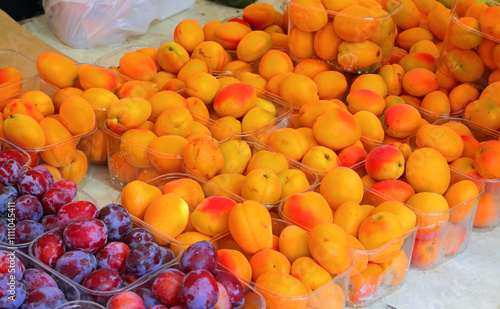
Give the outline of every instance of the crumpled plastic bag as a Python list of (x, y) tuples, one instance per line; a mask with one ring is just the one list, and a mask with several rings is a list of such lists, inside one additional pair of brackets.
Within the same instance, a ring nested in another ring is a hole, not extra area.
[[(144, 34), (153, 20), (161, 20), (186, 8), (185, 1), (176, 1), (168, 5), (168, 1), (162, 0), (43, 0), (43, 6), (49, 27), (62, 42), (73, 48), (88, 48), (100, 46), (108, 46), (121, 43), (131, 36)], [(178, 5), (183, 7), (175, 9)]]

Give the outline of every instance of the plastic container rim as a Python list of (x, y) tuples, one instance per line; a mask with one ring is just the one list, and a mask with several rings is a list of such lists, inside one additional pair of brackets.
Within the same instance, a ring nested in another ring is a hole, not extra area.
[[(321, 12), (326, 12), (327, 14), (331, 14), (336, 16), (338, 15), (354, 19), (363, 20), (383, 20), (387, 19), (391, 17), (401, 10), (403, 6), (402, 2), (399, 0), (389, 0), (398, 4), (396, 8), (387, 14), (382, 16), (367, 17), (363, 17), (347, 14), (334, 11), (325, 9), (315, 8), (293, 2), (293, 0), (287, 0), (287, 4), (289, 5), (298, 7), (305, 10), (311, 10)], [(289, 21), (293, 23), (291, 20)]]

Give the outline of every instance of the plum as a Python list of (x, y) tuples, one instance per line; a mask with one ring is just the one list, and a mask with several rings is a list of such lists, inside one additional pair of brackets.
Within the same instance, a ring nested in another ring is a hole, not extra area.
[(219, 294), (217, 282), (213, 276), (212, 273), (204, 269), (197, 269), (186, 274), (181, 284), (179, 292), (179, 299), (180, 305), (184, 308), (213, 308), (217, 303), (219, 298)]
[(51, 267), (54, 267), (56, 262), (65, 252), (65, 248), (62, 236), (56, 231), (51, 231), (39, 237), (33, 245), (33, 256), (43, 263)]
[(179, 268), (182, 272), (187, 273), (193, 270), (204, 269), (214, 274), (218, 263), (217, 251), (212, 243), (208, 241), (198, 241), (187, 248), (183, 253), (180, 259), (179, 264)]
[(107, 227), (103, 222), (97, 219), (89, 218), (85, 218), (70, 222), (63, 231), (63, 239), (67, 248), (71, 250), (78, 249), (90, 252), (91, 253), (95, 253), (99, 250), (106, 244), (107, 236)]

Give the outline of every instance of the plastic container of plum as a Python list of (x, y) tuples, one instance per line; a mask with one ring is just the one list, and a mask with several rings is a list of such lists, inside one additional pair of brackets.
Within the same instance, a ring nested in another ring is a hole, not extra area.
[[(90, 131), (73, 136), (65, 140), (49, 145), (37, 148), (27, 148), (21, 147), (31, 158), (30, 167), (38, 165), (45, 164), (50, 166), (61, 175), (61, 178), (74, 181), (80, 187), (84, 186), (88, 180), (90, 167), (90, 156), (92, 149), (92, 136), (98, 126), (94, 126)], [(23, 81), (21, 92), (6, 99), (7, 102), (28, 91), (35, 90), (42, 91), (52, 99), (59, 89), (44, 81), (38, 75), (29, 79)], [(8, 141), (16, 146), (16, 141)]]
[(498, 1), (486, 0), (481, 2), (483, 10), (489, 7), (488, 13), (484, 13), (473, 18), (464, 16), (465, 10), (459, 8), (464, 6), (467, 0), (458, 0), (453, 2), (450, 13), (451, 21), (443, 41), (439, 56), (438, 69), (443, 73), (461, 83), (469, 82), (474, 84), (481, 88), (488, 86), (488, 77), (491, 72), (497, 69), (497, 67), (493, 60), (493, 47), (500, 42), (500, 35), (493, 30), (498, 23), (497, 13), (490, 7), (496, 7), (500, 5)]
[[(243, 306), (245, 308), (263, 309), (267, 307), (264, 299), (262, 295), (258, 292), (256, 290), (252, 283), (245, 280), (239, 280), (242, 284), (245, 294), (245, 302)], [(136, 292), (140, 289), (147, 289), (150, 291), (152, 285), (156, 278), (156, 276), (151, 276), (148, 280), (141, 285), (132, 290), (132, 291)], [(169, 268), (179, 269), (179, 262), (170, 266)], [(220, 264), (217, 269), (221, 270), (225, 270)], [(110, 308), (110, 304), (109, 302), (107, 308)]]
[[(474, 221), (474, 231), (489, 231), (496, 227), (500, 222), (500, 179), (489, 179), (480, 177), (477, 173), (474, 173), (472, 177), (484, 187), (484, 195), (480, 196), (475, 218)], [(477, 141), (481, 142), (489, 140), (500, 140), (500, 132), (485, 128), (470, 121), (463, 118), (451, 118), (447, 119), (440, 119), (433, 124), (440, 125), (449, 122), (455, 122), (466, 126), (470, 131), (472, 135)], [(415, 136), (410, 141), (410, 146), (416, 149)]]
[[(469, 180), (475, 183), (479, 190), (477, 195), (468, 199), (446, 211), (429, 211), (421, 210), (406, 204), (404, 204), (421, 218), (421, 225), (417, 228), (411, 259), (411, 264), (416, 268), (423, 270), (428, 270), (463, 252), (467, 247), (470, 237), (479, 200), (484, 194), (484, 188), (480, 181), (461, 172), (454, 168), (450, 168), (451, 179), (453, 183), (463, 180)], [(354, 170), (361, 176), (367, 175), (364, 167), (364, 163), (354, 166)], [(404, 175), (399, 179), (404, 181)]]
[[(23, 243), (17, 243), (15, 239), (12, 239), (8, 238), (9, 242), (10, 243), (6, 243), (0, 242), (0, 246), (7, 246), (23, 252), (23, 253), (28, 254), (31, 242)], [(100, 207), (98, 201), (82, 189), (78, 188), (75, 196), (72, 201), (87, 201), (92, 203), (99, 209)], [(40, 219), (41, 221), (46, 215), (46, 214)], [(60, 180), (62, 179), (56, 179), (56, 181)]]
[[(352, 248), (352, 254), (355, 260), (355, 266), (351, 273), (350, 278), (349, 290), (346, 297), (348, 306), (353, 307), (364, 307), (372, 304), (388, 294), (401, 287), (404, 283), (404, 279), (410, 266), (410, 261), (417, 231), (421, 224), (421, 220), (418, 214), (415, 227), (405, 232), (402, 236), (391, 241), (379, 248), (370, 250), (364, 250), (356, 248)], [(367, 204), (372, 206), (374, 199), (379, 202), (391, 200), (389, 198), (365, 186), (363, 199), (359, 205)], [(376, 268), (381, 267), (383, 271), (377, 284), (376, 277), (370, 277), (370, 271), (363, 271), (368, 261), (377, 265)], [(298, 226), (308, 231), (307, 227), (293, 219), (286, 216), (283, 210), (283, 203), (279, 206), (278, 211), (281, 218), (285, 221)], [(360, 168), (357, 164), (355, 167)]]
[(353, 6), (336, 11), (312, 7), (288, 1), (289, 22), (288, 27), (288, 51), (293, 61), (298, 62), (305, 59), (318, 58), (329, 61), (334, 69), (340, 71), (360, 74), (373, 72), (389, 61), (397, 34), (395, 14), (402, 8), (401, 2), (397, 0), (386, 1), (384, 8), (359, 8), (359, 6)]
[[(148, 231), (153, 237), (155, 243), (163, 247), (172, 249), (172, 250), (176, 255), (174, 259), (143, 275), (134, 275), (133, 282), (129, 284), (126, 284), (116, 289), (112, 289), (108, 291), (98, 291), (90, 289), (77, 282), (72, 281), (73, 285), (76, 286), (80, 294), (80, 300), (84, 300), (96, 302), (103, 305), (115, 294), (120, 291), (133, 289), (140, 285), (155, 274), (177, 262), (184, 249), (179, 242), (135, 217), (132, 216), (132, 228), (142, 228)], [(29, 256), (33, 259), (40, 261), (35, 257), (34, 250), (36, 244), (45, 233), (34, 240), (29, 247)], [(51, 272), (59, 275), (65, 277), (65, 276), (59, 273), (54, 269), (47, 266)], [(62, 233), (61, 228), (56, 228), (58, 229), (51, 230), (50, 233)]]
[(65, 297), (68, 302), (80, 300), (80, 292), (72, 282), (64, 276), (53, 272), (49, 267), (42, 263), (32, 258), (27, 254), (21, 251), (12, 248), (12, 246), (7, 246), (3, 244), (0, 244), (0, 251), (13, 252), (16, 259), (18, 259), (24, 266), (25, 270), (30, 269), (30, 268), (40, 270), (46, 273), (55, 280), (59, 289), (64, 293)]
[[(122, 188), (128, 183), (137, 179), (143, 180), (141, 174), (150, 174), (155, 175), (153, 178), (160, 175), (170, 173), (182, 172), (183, 155), (166, 154), (151, 149), (127, 140), (123, 141), (122, 135), (111, 130), (106, 123), (103, 129), (107, 136), (107, 161), (110, 180), (112, 185), (118, 188)], [(194, 121), (203, 124), (208, 128), (222, 133), (226, 138), (217, 142), (220, 143), (232, 139), (233, 135), (233, 131), (227, 126), (207, 118), (195, 113), (191, 113)], [(148, 162), (152, 164), (145, 168), (138, 167), (137, 164), (134, 166), (132, 155), (128, 155), (124, 148), (135, 149), (135, 154), (141, 152), (145, 155), (149, 156)], [(156, 161), (156, 168), (151, 162), (151, 158)]]
[[(233, 272), (227, 267), (220, 265), (220, 268), (232, 273), (239, 278), (241, 282), (246, 282), (262, 295), (265, 300), (266, 305), (258, 308), (270, 308), (274, 309), (283, 308), (344, 308), (349, 286), (349, 278), (355, 266), (355, 260), (353, 255), (350, 255), (350, 266), (343, 272), (336, 275), (332, 275), (332, 280), (310, 293), (298, 296), (290, 296), (277, 293), (257, 285), (253, 280), (249, 281), (238, 274)], [(273, 230), (273, 235), (279, 237), (282, 231), (285, 227), (294, 224), (278, 218), (272, 218)], [(235, 249), (232, 244), (235, 242), (230, 233), (220, 237), (217, 242), (219, 249)]]
[[(310, 191), (314, 190), (319, 186), (320, 180), (317, 174), (311, 169), (297, 161), (287, 158), (288, 165), (289, 169), (296, 169), (301, 171), (305, 176), (309, 184), (307, 188), (301, 191), (302, 192)], [(252, 155), (262, 150), (266, 150), (272, 152), (276, 152), (275, 150), (265, 145), (259, 144), (253, 141), (244, 141), (249, 145)], [(276, 202), (272, 203), (262, 203), (265, 208), (271, 209), (276, 207), (283, 202), (286, 198), (279, 198)], [(191, 172), (186, 168), (185, 164), (183, 164), (184, 172), (191, 175)], [(246, 200), (245, 196), (238, 195), (244, 200)], [(217, 194), (217, 191), (213, 192)]]
[[(195, 175), (190, 174), (178, 173), (171, 173), (162, 175), (153, 179), (148, 181), (147, 183), (156, 187), (161, 190), (165, 184), (175, 181), (186, 179), (192, 180), (198, 183), (203, 191), (205, 197), (214, 196), (224, 196), (229, 198), (233, 200), (238, 203), (242, 202), (243, 198), (221, 188), (210, 182)], [(121, 192), (113, 199), (113, 203), (121, 204)], [(207, 236), (209, 241), (214, 242), (220, 235), (211, 236)], [(189, 243), (179, 241), (180, 245), (185, 249), (191, 244)]]

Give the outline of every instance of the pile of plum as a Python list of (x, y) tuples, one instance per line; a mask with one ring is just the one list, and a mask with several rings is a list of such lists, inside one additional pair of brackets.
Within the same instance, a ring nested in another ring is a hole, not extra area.
[(77, 193), (77, 187), (75, 183), (67, 180), (56, 182), (48, 169), (42, 166), (37, 166), (27, 171), (22, 168), (26, 162), (24, 157), (18, 152), (14, 150), (5, 150), (0, 153), (0, 242), (9, 245), (16, 245), (28, 243), (40, 235), (59, 226), (58, 210), (73, 200)]
[(59, 305), (68, 302), (63, 291), (49, 274), (42, 270), (37, 268), (27, 268), (18, 257), (19, 252), (7, 250), (0, 250), (0, 308), (7, 309), (13, 309), (17, 308), (28, 309), (52, 309)]
[(108, 309), (121, 309), (125, 308), (144, 309), (178, 309), (185, 308), (189, 309), (200, 308), (222, 308), (226, 309), (241, 308), (245, 301), (245, 291), (241, 282), (231, 273), (217, 269), (218, 261), (217, 252), (212, 243), (208, 241), (199, 241), (188, 247), (183, 253), (176, 268), (168, 268), (162, 271), (144, 285), (134, 291), (120, 291), (111, 298), (108, 303)]
[(102, 302), (105, 297), (97, 292), (106, 292), (118, 290), (124, 286), (132, 283), (142, 276), (158, 269), (162, 265), (175, 259), (175, 254), (171, 249), (157, 244), (154, 240), (153, 236), (147, 229), (140, 227), (133, 228), (133, 221), (127, 210), (118, 204), (109, 204), (98, 210), (92, 203), (84, 201), (65, 205), (58, 211), (59, 223), (60, 228), (48, 232), (36, 239), (31, 248), (30, 255), (87, 289), (92, 290), (88, 294), (92, 296), (95, 301)]

